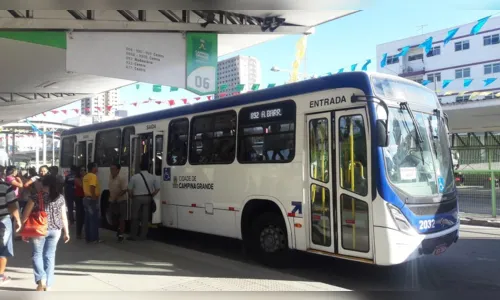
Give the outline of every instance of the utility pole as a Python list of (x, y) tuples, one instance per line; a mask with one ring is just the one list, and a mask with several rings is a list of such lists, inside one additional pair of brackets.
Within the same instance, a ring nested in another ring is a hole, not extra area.
[(425, 27), (429, 26), (427, 24), (423, 24), (418, 26), (417, 25), (417, 30), (419, 30), (421, 35), (425, 34), (424, 33), (424, 27)]

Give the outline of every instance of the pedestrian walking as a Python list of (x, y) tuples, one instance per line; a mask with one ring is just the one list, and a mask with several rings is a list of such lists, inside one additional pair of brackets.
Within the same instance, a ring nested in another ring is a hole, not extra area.
[(108, 210), (110, 214), (112, 223), (117, 229), (117, 237), (118, 241), (122, 242), (124, 238), (123, 236), (125, 228), (125, 221), (127, 214), (127, 185), (124, 178), (120, 177), (121, 164), (115, 163), (110, 166), (109, 190), (110, 194), (109, 201), (109, 206)]
[[(55, 265), (57, 245), (62, 234), (65, 243), (69, 242), (70, 238), (64, 195), (60, 194), (59, 184), (57, 178), (51, 174), (43, 178), (42, 183), (42, 191), (30, 198), (23, 213), (22, 222), (26, 229), (26, 224), (32, 213), (39, 214), (44, 211), (46, 215), (46, 234), (43, 236), (28, 236), (33, 249), (32, 261), (35, 280), (37, 286), (36, 291), (48, 291), (54, 282)], [(27, 232), (23, 229), (20, 234), (23, 235)]]
[(14, 187), (7, 183), (1, 175), (4, 168), (0, 165), (0, 286), (8, 282), (12, 279), (5, 274), (7, 263), (9, 258), (14, 256), (13, 239), (14, 234), (19, 231), (21, 224), (17, 200), (14, 189)]

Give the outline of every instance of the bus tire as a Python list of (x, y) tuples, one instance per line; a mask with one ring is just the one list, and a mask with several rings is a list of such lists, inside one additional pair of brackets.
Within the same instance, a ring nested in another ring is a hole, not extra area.
[(283, 217), (279, 214), (276, 213), (266, 212), (257, 217), (257, 218), (252, 224), (251, 229), (250, 240), (247, 244), (251, 255), (258, 261), (266, 265), (276, 267), (283, 267), (286, 263), (289, 254), (287, 230)]

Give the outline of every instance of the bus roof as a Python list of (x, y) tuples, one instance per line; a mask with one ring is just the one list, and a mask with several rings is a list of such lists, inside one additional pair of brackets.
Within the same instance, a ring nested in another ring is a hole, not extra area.
[(347, 87), (361, 89), (366, 95), (371, 94), (369, 75), (365, 72), (348, 72), (302, 81), (295, 83), (229, 97), (180, 107), (171, 109), (166, 109), (145, 114), (127, 117), (119, 120), (116, 120), (69, 129), (63, 132), (61, 136), (67, 136), (82, 133), (118, 127), (123, 127), (134, 124), (151, 122), (163, 119), (179, 117), (186, 115), (205, 112), (238, 106), (252, 104), (277, 99), (290, 97), (298, 95), (316, 92), (329, 89), (343, 88)]

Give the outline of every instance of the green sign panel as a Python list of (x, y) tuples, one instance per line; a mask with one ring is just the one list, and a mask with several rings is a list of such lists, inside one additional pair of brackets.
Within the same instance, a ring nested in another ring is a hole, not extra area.
[(186, 59), (186, 73), (187, 77), (186, 82), (186, 89), (199, 95), (204, 95), (215, 94), (217, 91), (217, 80), (218, 44), (217, 33), (191, 32), (186, 33), (186, 48), (187, 52)]

